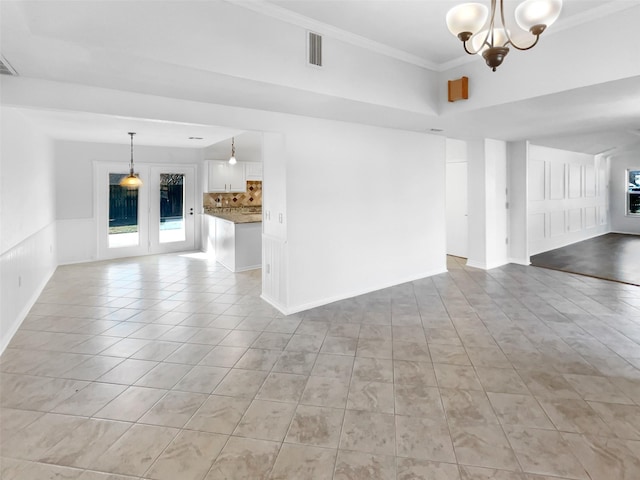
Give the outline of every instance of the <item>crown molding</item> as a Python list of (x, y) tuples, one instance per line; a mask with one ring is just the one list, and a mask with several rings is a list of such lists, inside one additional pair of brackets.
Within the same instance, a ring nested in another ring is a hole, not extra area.
[(433, 71), (439, 71), (439, 65), (413, 54), (391, 47), (387, 45), (339, 28), (302, 15), (270, 3), (266, 1), (246, 0), (223, 0), (229, 3), (300, 27), (320, 34), (325, 35), (368, 50), (389, 57)]
[(602, 19), (604, 17), (633, 7), (637, 7), (639, 3), (635, 1), (623, 0), (615, 0), (602, 4), (580, 13), (566, 19), (562, 18), (545, 32), (546, 36), (550, 36), (562, 31), (570, 29), (583, 24)]

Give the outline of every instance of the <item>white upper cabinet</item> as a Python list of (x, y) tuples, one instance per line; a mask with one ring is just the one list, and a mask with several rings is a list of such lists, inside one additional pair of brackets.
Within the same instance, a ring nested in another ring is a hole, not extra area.
[(251, 181), (262, 181), (262, 163), (258, 162), (244, 162), (245, 164), (246, 180)]
[(246, 192), (246, 187), (245, 164), (241, 162), (231, 166), (227, 161), (207, 161), (208, 167), (208, 192)]

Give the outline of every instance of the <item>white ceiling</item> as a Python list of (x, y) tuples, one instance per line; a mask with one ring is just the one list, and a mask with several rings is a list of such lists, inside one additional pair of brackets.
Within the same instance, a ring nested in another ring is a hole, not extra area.
[[(434, 69), (443, 69), (452, 64), (469, 60), (464, 54), (461, 43), (448, 31), (444, 20), (448, 10), (457, 5), (465, 2), (465, 0), (270, 0), (268, 3), (316, 21), (321, 25), (327, 25), (349, 32), (420, 58)], [(565, 26), (592, 19), (603, 11), (610, 11), (631, 5), (635, 0), (618, 1), (614, 0), (564, 0), (562, 16), (554, 26), (545, 35), (549, 35)], [(506, 18), (513, 18), (513, 10), (523, 0), (504, 0)], [(516, 26), (510, 30), (514, 32), (520, 29)], [(520, 38), (528, 39), (527, 35)]]
[[(21, 75), (185, 99), (329, 118), (424, 131), (430, 126), (445, 127), (445, 134), (454, 137), (485, 136), (507, 140), (528, 138), (536, 143), (590, 153), (597, 153), (638, 143), (637, 131), (640, 127), (640, 91), (638, 77), (524, 100), (483, 108), (453, 116), (430, 116), (406, 110), (378, 108), (373, 116), (370, 106), (358, 101), (234, 76), (222, 74), (209, 52), (224, 52), (225, 46), (216, 43), (216, 34), (223, 29), (243, 29), (243, 25), (226, 21), (225, 14), (239, 5), (254, 13), (272, 17), (338, 38), (350, 38), (357, 44), (368, 43), (409, 62), (438, 71), (481, 59), (464, 54), (460, 42), (449, 33), (443, 20), (448, 9), (465, 0), (209, 0), (139, 1), (118, 2), (110, 0), (63, 1), (1, 0), (2, 52)], [(30, 109), (27, 114), (55, 138), (112, 143), (128, 143), (127, 131), (137, 131), (136, 144), (187, 147), (210, 146), (241, 132), (222, 126), (200, 125), (82, 113)], [(541, 39), (614, 12), (639, 5), (637, 0), (564, 0), (563, 12), (557, 23)], [(508, 18), (518, 0), (506, 0)], [(188, 140), (189, 136), (204, 137), (200, 141)], [(188, 78), (189, 88), (178, 88)]]
[(242, 131), (217, 126), (190, 124), (147, 119), (105, 115), (83, 112), (31, 109), (24, 109), (23, 113), (51, 137), (62, 140), (102, 143), (130, 144), (130, 138), (127, 132), (135, 132), (134, 143), (138, 145), (191, 148), (204, 148), (240, 134)]

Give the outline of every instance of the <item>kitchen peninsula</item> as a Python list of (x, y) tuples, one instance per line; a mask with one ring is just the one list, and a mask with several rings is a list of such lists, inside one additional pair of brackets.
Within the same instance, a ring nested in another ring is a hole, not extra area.
[(232, 208), (205, 208), (205, 212), (203, 224), (203, 233), (206, 243), (204, 247), (206, 252), (215, 254), (215, 260), (233, 272), (237, 272), (260, 268), (262, 261), (261, 241), (262, 229), (262, 216), (261, 211), (254, 209)]

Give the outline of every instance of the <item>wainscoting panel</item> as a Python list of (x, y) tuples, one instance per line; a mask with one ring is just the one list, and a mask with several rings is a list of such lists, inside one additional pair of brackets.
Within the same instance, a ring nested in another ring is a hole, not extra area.
[(569, 173), (569, 198), (577, 198), (581, 197), (582, 191), (582, 175), (581, 177), (582, 170), (582, 166), (579, 164), (570, 164)]
[(56, 224), (53, 222), (39, 231), (24, 240), (0, 256), (0, 277), (1, 287), (0, 310), (0, 353), (4, 350), (41, 293), (57, 266), (56, 253)]
[(594, 165), (585, 165), (585, 197), (596, 197), (596, 173)]
[(566, 228), (565, 215), (565, 211), (555, 211), (550, 213), (550, 235), (551, 237), (564, 235)]
[(528, 255), (533, 255), (558, 248), (608, 232), (608, 220), (607, 208), (608, 200), (608, 173), (606, 160), (601, 157), (538, 146), (530, 145), (527, 173)]
[(571, 232), (576, 232), (582, 230), (582, 209), (578, 208), (568, 210), (568, 220), (569, 218), (568, 231)]
[(597, 207), (588, 207), (586, 208), (585, 209), (585, 228), (589, 229), (595, 227), (597, 224)]
[(546, 237), (546, 214), (542, 213), (538, 213), (529, 215), (528, 230), (529, 228), (529, 241), (534, 242), (542, 240)]
[(287, 313), (288, 303), (287, 305), (286, 250), (286, 241), (270, 235), (262, 234), (262, 256), (263, 260), (262, 271), (262, 298), (268, 302), (283, 313)]
[(563, 163), (549, 162), (550, 180), (550, 194), (549, 199), (565, 199), (565, 164)]
[(541, 201), (545, 200), (546, 189), (545, 162), (540, 160), (531, 160), (529, 166), (529, 176), (528, 193), (530, 201)]

